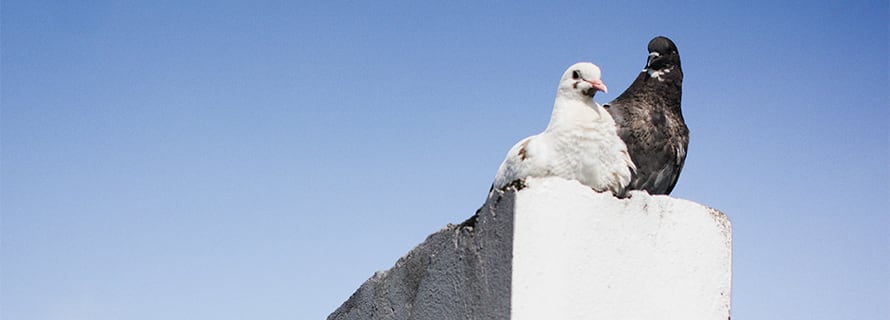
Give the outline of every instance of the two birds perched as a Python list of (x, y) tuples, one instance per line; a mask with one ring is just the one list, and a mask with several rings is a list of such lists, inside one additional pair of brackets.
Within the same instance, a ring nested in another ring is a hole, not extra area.
[(643, 190), (653, 194), (669, 194), (676, 183), (685, 160), (688, 143), (688, 130), (684, 122), (680, 107), (683, 77), (677, 46), (667, 37), (656, 37), (649, 42), (646, 66), (627, 90), (614, 100), (602, 106), (592, 99), (597, 91), (607, 92), (607, 86), (602, 82), (600, 68), (591, 63), (584, 62), (573, 65), (567, 69), (560, 80), (550, 122), (544, 132), (521, 140), (511, 148), (499, 169), (492, 187), (500, 189), (528, 177), (556, 176), (576, 180), (598, 192), (609, 191), (621, 197), (631, 190)]

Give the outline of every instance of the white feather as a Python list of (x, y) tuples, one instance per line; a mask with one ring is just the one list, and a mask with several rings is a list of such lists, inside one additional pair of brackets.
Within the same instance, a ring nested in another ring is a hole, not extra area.
[(590, 83), (573, 79), (572, 72), (579, 69), (584, 79), (600, 81), (600, 69), (594, 65), (589, 63), (578, 63), (569, 68), (561, 79), (549, 125), (542, 133), (523, 139), (511, 148), (499, 169), (494, 182), (494, 188), (502, 188), (515, 180), (530, 177), (556, 176), (579, 181), (599, 192), (608, 191), (619, 194), (631, 180), (631, 173), (635, 167), (628, 154), (625, 144), (617, 135), (615, 123), (609, 113), (584, 93), (591, 88)]

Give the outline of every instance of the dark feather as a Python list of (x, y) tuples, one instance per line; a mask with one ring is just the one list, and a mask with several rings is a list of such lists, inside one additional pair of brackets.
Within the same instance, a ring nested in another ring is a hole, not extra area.
[[(652, 194), (670, 194), (676, 184), (684, 163), (689, 140), (689, 132), (682, 115), (681, 106), (683, 72), (680, 63), (680, 58), (675, 44), (667, 37), (656, 37), (650, 41), (648, 47), (650, 54), (646, 67), (624, 93), (605, 106), (615, 120), (618, 128), (618, 133), (627, 146), (630, 157), (638, 168), (626, 190), (644, 190)], [(654, 51), (658, 55), (651, 55)], [(654, 77), (649, 74), (659, 75)]]

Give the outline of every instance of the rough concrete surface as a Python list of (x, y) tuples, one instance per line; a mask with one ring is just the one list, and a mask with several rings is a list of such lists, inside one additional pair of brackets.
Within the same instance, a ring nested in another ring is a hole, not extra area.
[(460, 225), (450, 225), (432, 235), (402, 258), (390, 270), (378, 272), (363, 284), (350, 298), (328, 317), (329, 320), (366, 319), (415, 319), (419, 320), (440, 319), (509, 319), (512, 251), (514, 191), (504, 192), (495, 191), (475, 216)]

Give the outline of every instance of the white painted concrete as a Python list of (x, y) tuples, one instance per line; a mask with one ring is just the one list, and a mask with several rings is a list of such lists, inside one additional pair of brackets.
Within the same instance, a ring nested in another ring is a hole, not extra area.
[(630, 199), (619, 200), (606, 193), (597, 193), (577, 182), (556, 178), (528, 178), (527, 187), (517, 193), (514, 212), (511, 318), (516, 320), (535, 319), (662, 319), (728, 319), (730, 310), (731, 266), (731, 229), (729, 220), (720, 212), (689, 201), (634, 192)]

